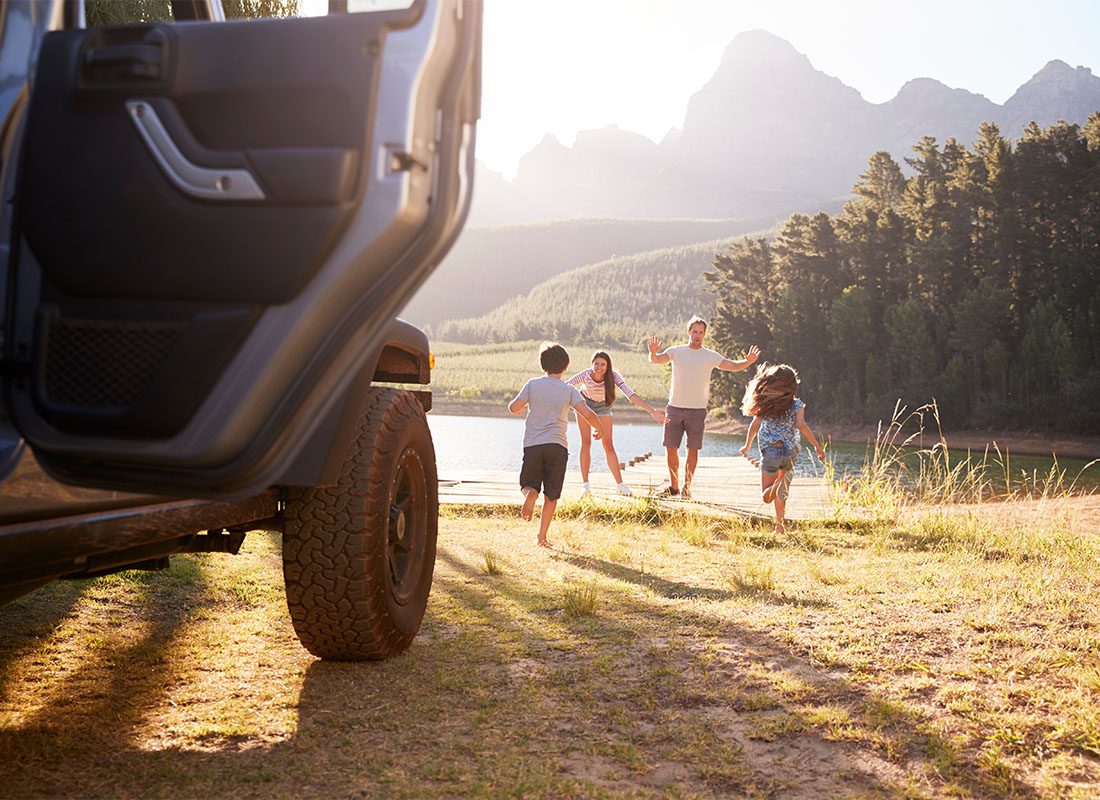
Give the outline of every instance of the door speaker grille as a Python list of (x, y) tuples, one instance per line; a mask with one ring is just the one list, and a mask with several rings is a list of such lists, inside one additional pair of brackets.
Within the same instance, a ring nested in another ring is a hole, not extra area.
[(151, 382), (158, 368), (179, 340), (187, 322), (147, 322), (67, 319), (61, 318), (50, 322), (47, 336), (45, 382), (46, 399), (50, 404), (104, 409), (124, 409), (132, 406)]

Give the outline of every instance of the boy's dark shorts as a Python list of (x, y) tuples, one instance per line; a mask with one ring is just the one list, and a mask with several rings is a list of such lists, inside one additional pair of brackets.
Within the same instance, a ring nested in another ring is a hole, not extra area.
[(663, 445), (667, 448), (679, 448), (685, 432), (687, 436), (687, 449), (692, 450), (698, 450), (702, 448), (705, 420), (707, 412), (706, 408), (692, 409), (670, 406), (666, 406), (666, 415), (668, 419), (664, 427)]
[(521, 489), (531, 488), (542, 493), (547, 500), (559, 500), (562, 491), (568, 458), (568, 450), (560, 444), (551, 443), (524, 447), (522, 464), (519, 479)]

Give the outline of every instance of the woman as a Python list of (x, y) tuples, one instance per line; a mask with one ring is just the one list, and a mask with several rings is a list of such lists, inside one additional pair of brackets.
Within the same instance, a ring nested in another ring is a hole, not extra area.
[[(613, 445), (612, 408), (616, 398), (616, 386), (635, 405), (649, 413), (658, 423), (663, 424), (666, 420), (664, 413), (655, 409), (629, 388), (619, 373), (613, 370), (611, 359), (607, 352), (599, 351), (592, 356), (591, 366), (568, 379), (567, 383), (576, 387), (584, 397), (589, 408), (600, 417), (606, 432), (602, 442), (608, 466), (616, 482), (619, 495), (632, 496), (631, 490), (622, 480), (618, 456)], [(589, 477), (591, 457), (592, 426), (578, 415), (577, 420), (581, 440), (580, 463), (583, 494), (590, 494)], [(601, 438), (598, 431), (595, 438)]]

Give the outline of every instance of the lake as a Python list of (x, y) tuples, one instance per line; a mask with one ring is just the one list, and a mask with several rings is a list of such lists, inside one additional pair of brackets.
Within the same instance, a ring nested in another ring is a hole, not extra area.
[[(523, 419), (440, 415), (432, 413), (428, 417), (436, 450), (438, 467), (441, 474), (458, 471), (501, 470), (518, 471), (522, 460)], [(622, 463), (650, 451), (658, 458), (663, 457), (662, 428), (656, 424), (616, 423), (614, 431), (615, 447)], [(829, 445), (828, 452), (838, 475), (856, 473), (862, 468), (866, 454), (866, 445), (835, 442)], [(745, 438), (741, 435), (705, 433), (702, 456), (737, 456)], [(1052, 458), (1011, 456), (1014, 475), (1024, 470), (1045, 474), (1052, 466)], [(795, 467), (798, 475), (819, 476), (823, 468), (811, 447), (805, 446)], [(569, 470), (578, 470), (579, 438), (575, 422), (569, 425)], [(1060, 459), (1059, 463), (1071, 480), (1088, 462), (1081, 459)], [(608, 470), (599, 442), (593, 442), (592, 473)], [(1100, 488), (1100, 464), (1088, 469), (1082, 484), (1087, 488)], [(965, 458), (966, 451), (952, 451), (957, 459)]]

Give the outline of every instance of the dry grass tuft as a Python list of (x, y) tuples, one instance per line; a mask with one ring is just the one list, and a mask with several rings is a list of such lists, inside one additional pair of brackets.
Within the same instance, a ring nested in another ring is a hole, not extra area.
[(599, 597), (595, 587), (590, 585), (569, 585), (564, 588), (562, 595), (564, 612), (567, 617), (588, 617), (595, 616), (599, 603)]
[(486, 550), (483, 554), (482, 570), (486, 575), (495, 576), (503, 574), (503, 569), (497, 554), (492, 550)]

